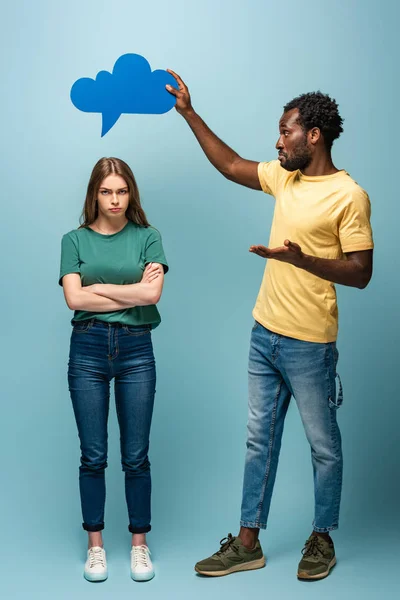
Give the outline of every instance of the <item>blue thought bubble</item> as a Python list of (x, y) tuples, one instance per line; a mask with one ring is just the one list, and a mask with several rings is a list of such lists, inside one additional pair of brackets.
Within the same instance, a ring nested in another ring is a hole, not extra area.
[(176, 98), (165, 89), (166, 84), (178, 87), (174, 77), (165, 70), (158, 70), (152, 71), (149, 63), (143, 56), (136, 54), (124, 54), (116, 61), (112, 73), (100, 70), (95, 79), (87, 78), (78, 79), (73, 85), (70, 94), (71, 100), (75, 107), (82, 111), (102, 114), (102, 137), (110, 130), (122, 114), (163, 114), (172, 109), (176, 103)]

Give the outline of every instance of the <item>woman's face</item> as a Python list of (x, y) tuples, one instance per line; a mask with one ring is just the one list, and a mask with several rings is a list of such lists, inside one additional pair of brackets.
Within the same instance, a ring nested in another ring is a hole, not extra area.
[(112, 174), (108, 176), (101, 182), (97, 197), (99, 213), (103, 216), (109, 218), (118, 218), (125, 214), (129, 204), (129, 192), (127, 183), (120, 175)]

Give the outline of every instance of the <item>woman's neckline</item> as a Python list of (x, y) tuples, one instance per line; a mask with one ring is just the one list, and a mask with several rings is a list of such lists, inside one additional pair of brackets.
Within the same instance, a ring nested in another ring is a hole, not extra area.
[(130, 222), (129, 219), (126, 224), (123, 227), (123, 228), (115, 232), (110, 234), (102, 233), (96, 231), (89, 226), (87, 226), (87, 229), (91, 231), (94, 234), (101, 237), (106, 238), (110, 238), (115, 236), (123, 232), (128, 226)]

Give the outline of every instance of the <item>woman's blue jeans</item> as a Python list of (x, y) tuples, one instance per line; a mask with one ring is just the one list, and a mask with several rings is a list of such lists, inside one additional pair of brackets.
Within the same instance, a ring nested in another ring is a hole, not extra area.
[(92, 319), (81, 322), (74, 322), (71, 340), (68, 373), (68, 383), (80, 439), (81, 459), (79, 479), (83, 521), (83, 528), (88, 531), (99, 531), (104, 528), (105, 488), (105, 470), (107, 466), (108, 436), (107, 431), (110, 391), (110, 381), (114, 378), (115, 401), (120, 431), (120, 443), (122, 468), (125, 473), (125, 491), (129, 517), (129, 530), (133, 533), (145, 533), (151, 530), (151, 486), (150, 463), (148, 457), (149, 439), (155, 392), (156, 376), (150, 326), (129, 326), (116, 323), (107, 323)]

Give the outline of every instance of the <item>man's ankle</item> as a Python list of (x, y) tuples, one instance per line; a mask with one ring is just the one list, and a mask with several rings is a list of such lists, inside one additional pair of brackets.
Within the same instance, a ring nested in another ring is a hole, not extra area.
[(316, 531), (314, 530), (312, 534), (320, 537), (327, 541), (332, 541), (332, 539), (329, 533), (330, 532), (322, 532)]
[(259, 532), (259, 528), (251, 528), (241, 527), (238, 536), (241, 540), (243, 545), (246, 549), (252, 550), (255, 548), (258, 538)]

